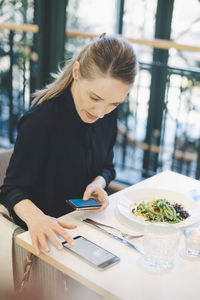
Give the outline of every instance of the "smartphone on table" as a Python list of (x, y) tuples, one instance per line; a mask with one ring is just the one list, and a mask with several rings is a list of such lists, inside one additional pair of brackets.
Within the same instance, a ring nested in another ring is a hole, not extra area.
[(77, 255), (82, 258), (90, 264), (96, 267), (100, 270), (103, 270), (112, 265), (120, 261), (120, 258), (116, 256), (112, 253), (108, 251), (96, 244), (87, 239), (82, 236), (78, 236), (74, 237), (74, 245), (72, 246), (70, 245), (65, 241), (62, 243), (64, 247), (68, 249)]
[(70, 199), (65, 201), (76, 210), (87, 210), (99, 208), (101, 207), (101, 203), (100, 203), (94, 199), (92, 198), (91, 198), (87, 200), (79, 199)]

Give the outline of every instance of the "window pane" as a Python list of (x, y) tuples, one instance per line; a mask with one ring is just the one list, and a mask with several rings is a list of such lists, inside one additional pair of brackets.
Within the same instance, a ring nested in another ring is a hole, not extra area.
[(93, 33), (100, 34), (104, 32), (110, 33), (114, 33), (115, 29), (116, 9), (116, 0), (100, 0), (102, 1), (96, 0), (69, 0), (67, 11), (67, 30), (78, 30), (82, 32)]
[(126, 0), (125, 3), (125, 11), (123, 21), (123, 34), (128, 37), (130, 38), (141, 39), (153, 39), (154, 37), (155, 17), (157, 2), (157, 0), (150, 0), (152, 1), (144, 0)]
[[(196, 0), (184, 1), (184, 6), (182, 0), (176, 0), (174, 4), (171, 39), (177, 43), (195, 46), (200, 46), (199, 35), (200, 37), (200, 1)], [(175, 65), (181, 67), (198, 67), (200, 64), (199, 52), (179, 51), (174, 50), (176, 49), (170, 49), (170, 56), (171, 56), (169, 61), (170, 65)]]

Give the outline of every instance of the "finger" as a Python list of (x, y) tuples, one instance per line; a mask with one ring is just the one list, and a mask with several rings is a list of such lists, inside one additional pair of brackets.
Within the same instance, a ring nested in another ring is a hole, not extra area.
[(33, 247), (36, 254), (38, 257), (40, 255), (40, 251), (38, 239), (36, 236), (31, 234), (31, 238)]
[(69, 224), (66, 222), (62, 220), (57, 220), (58, 224), (60, 225), (64, 228), (70, 229), (74, 229), (78, 227), (77, 226), (73, 224)]
[(99, 203), (100, 201), (100, 203), (105, 201), (106, 197), (106, 193), (103, 193), (105, 192), (101, 189), (97, 188), (95, 189), (97, 190), (93, 191), (92, 196), (92, 198), (95, 198)]
[(107, 194), (103, 189), (97, 188), (96, 189), (96, 190), (92, 192), (91, 197), (95, 199), (96, 200), (101, 203), (105, 201), (106, 198), (107, 200)]
[(83, 196), (83, 200), (88, 200), (91, 196), (91, 194), (95, 191), (96, 187), (95, 186), (89, 185), (86, 189)]
[(105, 201), (100, 208), (100, 211), (104, 211), (109, 205), (109, 202), (107, 201)]
[(90, 189), (91, 188), (87, 187), (83, 195), (83, 200), (88, 200), (89, 199), (91, 194)]
[(102, 203), (101, 207), (97, 208), (98, 209), (93, 209), (87, 210), (87, 212), (92, 213), (98, 213), (103, 211), (109, 206), (109, 202), (108, 201), (104, 201), (106, 202)]
[(104, 202), (103, 200), (102, 202), (102, 206), (100, 208), (101, 211), (105, 210), (109, 205), (109, 203), (107, 199), (105, 198)]
[(68, 242), (69, 244), (73, 246), (74, 243), (72, 238), (67, 234), (65, 230), (64, 231), (61, 226), (60, 228), (57, 224), (53, 229), (53, 231), (60, 235), (60, 236), (64, 238), (64, 240)]
[(50, 248), (47, 242), (46, 237), (43, 233), (42, 233), (38, 235), (39, 242), (41, 246), (41, 247), (45, 252), (49, 252), (50, 250)]
[(97, 209), (92, 209), (94, 210), (90, 209), (92, 210), (87, 210), (87, 212), (92, 213), (98, 213), (103, 211), (107, 208), (109, 204), (107, 203), (105, 203), (105, 204), (101, 206), (101, 207)]
[(47, 234), (47, 235), (49, 239), (55, 247), (59, 250), (63, 249), (63, 248), (62, 244), (56, 236), (56, 235), (53, 230), (49, 228)]
[(101, 204), (101, 202), (98, 196), (99, 195), (93, 195), (92, 193), (91, 198), (95, 200)]
[(106, 192), (105, 191), (105, 190), (98, 188), (97, 189), (98, 197), (100, 201), (100, 202), (105, 203), (103, 202), (108, 202), (108, 196)]
[(109, 204), (107, 194), (105, 191), (99, 188), (97, 188), (95, 194), (97, 191), (96, 200), (102, 204), (100, 208), (99, 209), (91, 210), (89, 211), (92, 212), (100, 212), (104, 210), (108, 207)]

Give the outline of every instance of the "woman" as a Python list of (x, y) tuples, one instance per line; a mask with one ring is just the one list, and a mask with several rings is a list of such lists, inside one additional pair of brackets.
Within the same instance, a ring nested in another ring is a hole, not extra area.
[(46, 239), (47, 237), (58, 249), (62, 249), (62, 245), (56, 235), (57, 234), (73, 245), (73, 241), (63, 228), (72, 229), (77, 227), (56, 219), (72, 210), (66, 203), (66, 200), (72, 198), (82, 198), (86, 200), (92, 197), (101, 202), (102, 207), (92, 212), (102, 212), (108, 205), (107, 194), (105, 190), (110, 182), (115, 176), (113, 162), (113, 148), (115, 141), (117, 129), (117, 112), (116, 107), (125, 100), (127, 94), (133, 84), (136, 72), (136, 58), (132, 47), (127, 41), (112, 37), (103, 37), (93, 41), (82, 50), (56, 77), (55, 81), (42, 90), (37, 92), (31, 108), (21, 119), (18, 126), (18, 135), (10, 162), (1, 191), (1, 203), (6, 206), (17, 224), (29, 229), (35, 251), (38, 256), (41, 248), (48, 253), (50, 249)]

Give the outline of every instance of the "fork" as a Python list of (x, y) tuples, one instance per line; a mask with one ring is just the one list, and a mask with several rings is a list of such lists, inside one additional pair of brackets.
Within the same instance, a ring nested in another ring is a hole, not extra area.
[(131, 239), (143, 237), (143, 235), (133, 235), (125, 233), (118, 229), (112, 226), (104, 224), (101, 223), (88, 218), (87, 218), (82, 221), (84, 221), (91, 224), (102, 226), (108, 228), (113, 229), (119, 232), (124, 239), (131, 240)]

